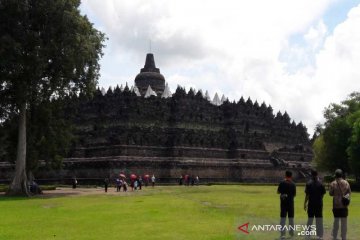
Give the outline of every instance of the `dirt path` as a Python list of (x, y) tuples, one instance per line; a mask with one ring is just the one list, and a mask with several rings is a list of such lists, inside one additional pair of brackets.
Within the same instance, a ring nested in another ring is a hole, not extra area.
[[(105, 194), (104, 188), (99, 187), (93, 188), (85, 188), (79, 187), (75, 189), (73, 189), (70, 187), (57, 187), (56, 190), (44, 190), (43, 193), (44, 194), (32, 196), (34, 197), (45, 198), (49, 198), (71, 196), (95, 195), (119, 195), (126, 196), (136, 194), (142, 194), (143, 190), (133, 191), (132, 192), (130, 187), (130, 191), (125, 192), (121, 191), (122, 192), (116, 192), (116, 190), (114, 187), (108, 188), (108, 192), (106, 193)], [(0, 196), (4, 196), (6, 192), (0, 192)]]
[(83, 188), (79, 187), (75, 189), (68, 187), (70, 188), (64, 187), (57, 187), (56, 190), (49, 190), (43, 191), (43, 194), (38, 197), (44, 198), (48, 198), (66, 196), (73, 196), (94, 195), (131, 195), (136, 193), (140, 191), (131, 191), (131, 190), (126, 192), (120, 191), (122, 192), (116, 192), (116, 189), (112, 187), (108, 188), (108, 192), (105, 192), (104, 188), (96, 187), (98, 188)]

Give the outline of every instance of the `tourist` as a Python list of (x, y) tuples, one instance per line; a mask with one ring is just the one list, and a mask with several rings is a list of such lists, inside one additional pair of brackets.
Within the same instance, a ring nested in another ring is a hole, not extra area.
[(116, 184), (115, 182), (116, 186), (116, 191), (119, 192), (121, 188), (121, 181), (118, 177), (116, 180)]
[(346, 240), (347, 230), (347, 225), (348, 207), (351, 191), (349, 183), (343, 179), (343, 173), (341, 169), (337, 169), (335, 172), (335, 179), (330, 185), (329, 193), (333, 198), (333, 210), (334, 220), (332, 234), (333, 239), (337, 239), (337, 237), (339, 226), (340, 221), (341, 223), (341, 236), (342, 240)]
[(138, 179), (137, 178), (134, 180), (132, 180), (133, 185), (133, 189), (132, 190), (134, 190), (134, 189), (137, 190), (138, 186)]
[(308, 219), (307, 224), (308, 226), (312, 225), (313, 221), (313, 219), (315, 216), (317, 237), (322, 240), (323, 234), (323, 197), (326, 192), (324, 185), (320, 182), (318, 177), (318, 173), (316, 170), (312, 170), (311, 173), (312, 178), (311, 179), (306, 185), (305, 190), (305, 195), (306, 193), (304, 204), (304, 210), (307, 211), (308, 215)]
[(292, 172), (290, 171), (286, 171), (285, 174), (285, 179), (279, 183), (278, 189), (277, 191), (279, 195), (280, 193), (280, 204), (281, 210), (280, 214), (281, 220), (280, 219), (281, 231), (281, 239), (285, 239), (285, 231), (284, 227), (286, 222), (286, 217), (288, 217), (289, 221), (290, 229), (289, 234), (290, 232), (290, 236), (294, 236), (294, 229), (293, 231), (294, 223), (294, 198), (296, 195), (296, 186), (294, 182), (292, 180)]
[(139, 190), (142, 190), (143, 181), (141, 176), (139, 176), (138, 180), (138, 184)]
[(185, 186), (189, 186), (189, 175), (185, 175), (184, 178), (184, 184)]
[(121, 187), (123, 187), (123, 182), (124, 184), (125, 180), (121, 179), (119, 181), (119, 193), (121, 191)]
[(154, 173), (151, 178), (152, 186), (153, 188), (155, 186), (155, 182), (156, 178), (155, 179)]
[(195, 179), (196, 182), (197, 187), (199, 184), (199, 176), (196, 176), (196, 181)]
[(76, 189), (78, 181), (77, 183), (77, 181), (76, 177), (74, 177), (72, 183), (72, 188), (75, 189)]
[(134, 188), (134, 180), (130, 179), (130, 186), (133, 192)]
[(126, 181), (124, 179), (122, 184), (123, 188), (123, 191), (126, 192), (127, 192), (128, 185)]
[(183, 183), (183, 178), (182, 174), (179, 178), (179, 185), (181, 186)]
[(194, 186), (195, 182), (195, 180), (194, 176), (191, 176), (190, 180), (191, 182), (191, 186)]
[(144, 175), (145, 186), (146, 188), (149, 184), (149, 175)]
[(108, 188), (109, 180), (110, 179), (106, 178), (104, 180), (105, 192), (107, 192)]
[(34, 194), (41, 194), (43, 193), (39, 185), (33, 180), (33, 182), (32, 180), (29, 188), (31, 193)]

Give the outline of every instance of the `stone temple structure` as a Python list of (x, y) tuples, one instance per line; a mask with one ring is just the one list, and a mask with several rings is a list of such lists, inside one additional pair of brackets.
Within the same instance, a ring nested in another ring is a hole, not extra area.
[(139, 90), (142, 95), (146, 95), (145, 94), (150, 84), (152, 91), (153, 89), (156, 94), (161, 94), (164, 92), (165, 88), (165, 78), (160, 72), (159, 68), (156, 68), (153, 54), (149, 53), (150, 54), (147, 54), (145, 63), (144, 68), (141, 69), (140, 73), (136, 76), (135, 80), (135, 84), (136, 86)]
[[(305, 179), (313, 155), (307, 131), (301, 122), (296, 124), (286, 112), (274, 114), (271, 106), (241, 97), (237, 102), (230, 102), (224, 95), (220, 98), (217, 93), (212, 100), (207, 91), (186, 90), (180, 87), (172, 94), (160, 70), (156, 68), (153, 54), (147, 54), (145, 64), (135, 79), (135, 86), (118, 87), (109, 90), (99, 89), (94, 93), (94, 97), (90, 99), (79, 96), (69, 97), (67, 112), (75, 127), (74, 133), (76, 139), (70, 152), (63, 161), (62, 170), (51, 170), (41, 169), (33, 175), (38, 179), (62, 181), (76, 176), (81, 181), (102, 179), (106, 177), (114, 178), (119, 172), (141, 174), (154, 174), (160, 182), (175, 182), (182, 175), (198, 175), (202, 182), (276, 182), (282, 178), (285, 169), (291, 169), (298, 180)], [(10, 165), (3, 164), (0, 168), (0, 178), (10, 178), (9, 171)]]

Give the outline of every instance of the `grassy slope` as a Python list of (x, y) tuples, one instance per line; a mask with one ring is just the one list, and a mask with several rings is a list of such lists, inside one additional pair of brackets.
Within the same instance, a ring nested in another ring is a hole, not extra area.
[[(202, 186), (200, 187), (158, 187), (154, 189), (149, 188), (144, 191), (132, 193), (126, 196), (114, 195), (63, 197), (46, 199), (38, 198), (29, 199), (0, 197), (0, 239), (123, 239), (274, 239), (279, 233), (252, 233), (246, 236), (236, 230), (237, 226), (247, 222), (251, 224), (278, 224), (279, 208), (279, 200), (274, 186)], [(353, 194), (350, 212), (349, 225), (360, 226), (360, 193)], [(298, 187), (298, 195), (296, 199), (296, 223), (303, 224), (306, 218), (306, 214), (302, 208), (304, 196), (302, 187)], [(327, 195), (324, 200), (325, 232), (330, 233), (332, 220), (331, 205), (331, 198)], [(359, 229), (349, 227), (349, 237), (354, 240), (360, 233)]]

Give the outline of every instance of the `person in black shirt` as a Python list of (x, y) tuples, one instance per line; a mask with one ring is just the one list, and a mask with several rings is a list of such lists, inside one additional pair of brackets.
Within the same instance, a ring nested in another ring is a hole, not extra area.
[(109, 180), (110, 179), (106, 178), (104, 180), (104, 185), (105, 189), (104, 187), (106, 193), (108, 189)]
[(304, 210), (306, 211), (307, 210), (308, 215), (308, 219), (307, 224), (308, 226), (312, 225), (313, 221), (314, 216), (316, 220), (316, 227), (317, 235), (319, 239), (322, 239), (323, 235), (323, 213), (322, 215), (323, 209), (323, 197), (326, 192), (324, 185), (320, 182), (318, 178), (318, 174), (316, 170), (312, 170), (311, 172), (312, 178), (306, 185), (305, 190), (305, 195), (306, 193), (304, 204)]
[(289, 232), (291, 236), (294, 236), (294, 198), (296, 195), (296, 186), (294, 182), (292, 180), (292, 172), (290, 171), (286, 171), (285, 174), (285, 179), (279, 183), (278, 189), (277, 191), (279, 195), (280, 193), (280, 204), (281, 210), (280, 214), (281, 220), (280, 219), (281, 231), (281, 239), (285, 239), (285, 232), (284, 228), (286, 221), (286, 217), (288, 217), (290, 227)]

